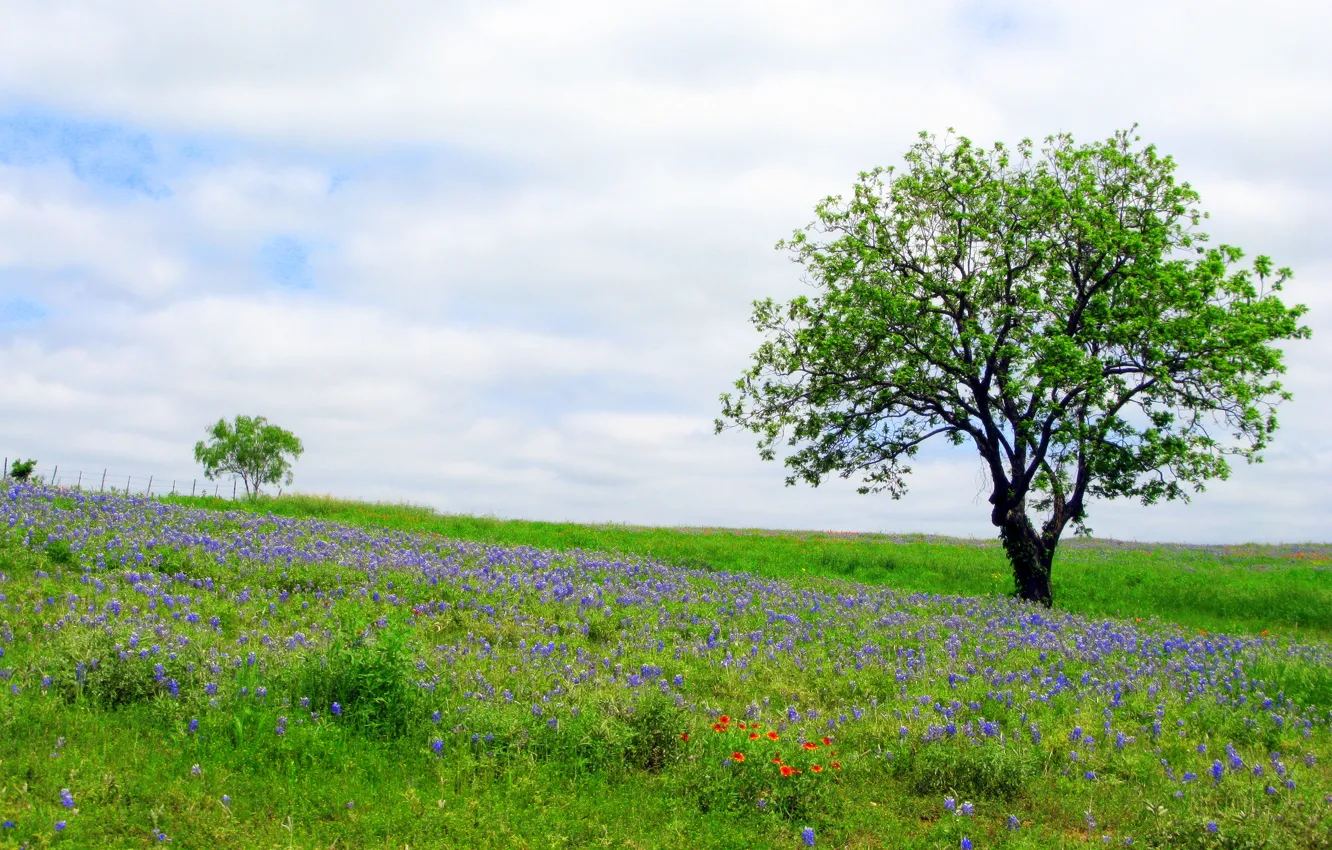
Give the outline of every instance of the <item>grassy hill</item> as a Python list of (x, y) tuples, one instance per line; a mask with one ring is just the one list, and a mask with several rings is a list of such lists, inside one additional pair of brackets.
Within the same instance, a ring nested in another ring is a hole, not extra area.
[(1055, 611), (1010, 601), (1002, 552), (987, 542), (740, 530), (583, 526), (444, 516), (422, 509), (290, 496), (249, 505), (195, 500), (156, 500), (18, 485), (0, 489), (0, 847), (232, 847), (1006, 848), (1125, 846), (1168, 848), (1332, 847), (1332, 644), (1327, 642), (1327, 547), (1186, 547), (1074, 542), (1058, 562)]
[[(914, 592), (975, 596), (1007, 594), (1012, 588), (1012, 572), (998, 541), (907, 535), (850, 534), (833, 532), (711, 528), (669, 528), (537, 522), (442, 514), (420, 506), (377, 504), (314, 496), (286, 496), (240, 503), (208, 498), (177, 498), (170, 501), (217, 510), (238, 509), (289, 517), (310, 517), (367, 527), (436, 534), (444, 537), (499, 545), (614, 552), (656, 558), (681, 565), (789, 579), (814, 574)], [(1209, 631), (1257, 634), (1265, 630), (1294, 636), (1332, 637), (1332, 544), (1228, 545), (1141, 544), (1109, 540), (1066, 539), (1057, 553), (1053, 578), (1057, 609), (1094, 616), (1159, 618)]]

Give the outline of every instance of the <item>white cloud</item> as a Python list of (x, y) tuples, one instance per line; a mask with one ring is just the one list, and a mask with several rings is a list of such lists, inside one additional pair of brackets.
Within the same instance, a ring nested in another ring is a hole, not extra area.
[[(9, 1), (0, 17), (0, 110), (36, 108), (64, 119), (120, 123), (150, 138), (162, 162), (148, 166), (170, 197), (116, 197), (79, 180), (60, 160), (0, 166), (0, 296), (42, 305), (46, 319), (0, 327), (4, 449), (55, 462), (174, 477), (196, 474), (188, 450), (216, 416), (262, 412), (306, 439), (297, 486), (376, 498), (413, 499), (457, 511), (556, 519), (992, 534), (970, 453), (935, 451), (920, 461), (906, 500), (856, 496), (851, 482), (784, 489), (782, 466), (758, 461), (749, 434), (712, 435), (710, 420), (759, 339), (746, 323), (752, 298), (803, 294), (799, 270), (771, 246), (811, 220), (818, 199), (849, 192), (858, 171), (898, 162), (918, 130), (956, 130), (982, 143), (1067, 131), (1086, 141), (1136, 122), (1201, 193), (1213, 244), (1228, 241), (1296, 267), (1289, 300), (1310, 303), (1315, 340), (1290, 344), (1288, 386), (1296, 393), (1266, 464), (1241, 468), (1188, 506), (1097, 505), (1091, 521), (1099, 533), (1181, 541), (1326, 537), (1332, 463), (1325, 446), (1329, 307), (1326, 197), (1332, 185), (1321, 148), (1332, 118), (1324, 103), (1332, 66), (1321, 43), (1327, 11), (1315, 4), (1006, 3), (745, 2), (411, 3), (233, 3), (220, 7), (127, 0), (112, 7), (74, 0)], [(310, 291), (281, 292), (257, 260), (273, 237), (295, 239), (309, 255)]]

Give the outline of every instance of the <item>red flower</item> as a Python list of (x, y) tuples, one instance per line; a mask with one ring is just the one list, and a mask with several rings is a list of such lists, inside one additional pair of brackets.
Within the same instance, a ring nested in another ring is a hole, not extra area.
[(713, 728), (714, 732), (720, 732), (724, 731), (726, 727), (722, 724), (718, 723), (715, 723), (712, 728)]
[(689, 734), (687, 733), (683, 733), (680, 735), (680, 739), (685, 742), (689, 742)]
[(779, 738), (778, 733), (774, 731), (767, 731), (767, 737), (771, 740), (776, 742)]
[(780, 765), (782, 761), (779, 754), (772, 759), (772, 763)]
[(759, 738), (760, 736), (755, 732), (751, 732), (749, 736), (750, 740), (755, 740)]
[(746, 725), (743, 721), (738, 724), (738, 729), (744, 730), (748, 727)]
[(743, 753), (739, 752), (734, 752), (732, 755), (732, 759), (737, 762), (741, 762), (745, 761), (745, 757)]
[(730, 720), (728, 715), (722, 714), (719, 719), (719, 722), (724, 725), (729, 724)]
[(802, 745), (805, 750), (814, 750), (818, 749), (818, 745), (812, 742), (806, 742)]
[(826, 746), (830, 746), (832, 742), (831, 742), (830, 738), (826, 736), (822, 738), (822, 743)]
[(821, 765), (815, 764), (811, 768), (813, 772), (818, 773), (822, 773), (823, 769)]
[(841, 769), (841, 765), (837, 762), (833, 762), (831, 766), (836, 770), (840, 770)]
[(780, 768), (781, 775), (784, 777), (789, 777), (798, 772), (800, 772), (791, 767), (783, 764)]

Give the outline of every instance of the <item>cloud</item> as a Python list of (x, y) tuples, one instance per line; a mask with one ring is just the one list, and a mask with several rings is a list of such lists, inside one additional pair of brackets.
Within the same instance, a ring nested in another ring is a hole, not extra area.
[(67, 0), (10, 4), (0, 39), (0, 363), (4, 449), (66, 466), (177, 478), (197, 475), (188, 450), (216, 417), (260, 413), (300, 434), (308, 448), (296, 470), (298, 488), (432, 504), (448, 510), (550, 519), (992, 534), (972, 452), (932, 447), (922, 454), (905, 500), (857, 496), (854, 481), (785, 489), (782, 466), (758, 460), (750, 434), (712, 434), (709, 422), (760, 340), (747, 323), (752, 299), (809, 294), (799, 271), (773, 244), (813, 219), (819, 199), (849, 193), (859, 171), (897, 163), (920, 131), (956, 130), (983, 144), (1068, 130), (1083, 142), (1136, 123), (1201, 193), (1213, 244), (1229, 242), (1296, 268), (1287, 296), (1310, 305), (1315, 339), (1289, 344), (1291, 404), (1265, 464), (1242, 467), (1187, 506), (1094, 505), (1091, 524), (1100, 534), (1174, 540), (1298, 539), (1323, 536), (1332, 519), (1332, 466), (1322, 433), (1332, 405), (1326, 373), (1332, 256), (1325, 243), (1332, 176), (1322, 149), (1332, 117), (1321, 105), (1332, 74), (1312, 5), (1282, 1), (1224, 11), (1212, 4), (996, 2), (900, 3), (835, 0), (812, 15), (807, 3), (765, 2), (404, 2), (369, 13), (351, 2), (202, 5)]

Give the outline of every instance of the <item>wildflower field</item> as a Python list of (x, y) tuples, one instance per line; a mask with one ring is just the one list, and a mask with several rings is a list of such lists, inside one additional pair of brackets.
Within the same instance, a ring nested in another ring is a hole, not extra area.
[[(209, 503), (84, 493), (8, 481), (0, 492), (0, 847), (693, 847), (1034, 848), (1038, 847), (1291, 848), (1332, 847), (1332, 665), (1324, 546), (1251, 551), (1223, 563), (1188, 550), (1069, 549), (1068, 609), (1043, 610), (1008, 600), (992, 547), (960, 560), (930, 541), (831, 544), (805, 556), (792, 536), (645, 532), (637, 555), (632, 528), (604, 532), (620, 544), (570, 549), (553, 530), (454, 521), (458, 534), (441, 534), (410, 511), (364, 505), (354, 522), (299, 515), (352, 509), (285, 498), (234, 511)], [(543, 547), (493, 541), (504, 535), (542, 535)]]

